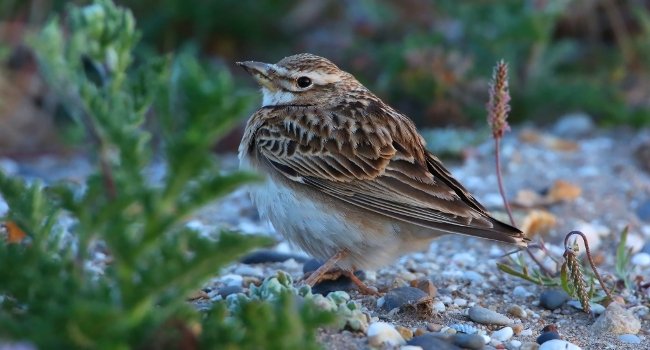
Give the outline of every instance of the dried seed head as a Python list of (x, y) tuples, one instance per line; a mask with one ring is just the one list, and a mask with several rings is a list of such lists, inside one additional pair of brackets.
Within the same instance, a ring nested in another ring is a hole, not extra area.
[(487, 105), (488, 117), (488, 123), (491, 127), (494, 138), (501, 138), (505, 132), (509, 130), (510, 128), (507, 122), (508, 113), (510, 112), (510, 99), (508, 83), (508, 67), (506, 62), (502, 60), (497, 63), (494, 69), (489, 91), (489, 101)]

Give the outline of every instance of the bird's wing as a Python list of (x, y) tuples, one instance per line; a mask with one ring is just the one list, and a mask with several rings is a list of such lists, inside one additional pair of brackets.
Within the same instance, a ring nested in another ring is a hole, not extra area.
[(412, 123), (403, 116), (396, 116), (407, 120), (394, 120), (394, 115), (379, 122), (371, 120), (371, 116), (350, 116), (336, 112), (324, 112), (311, 108), (289, 107), (262, 108), (251, 120), (258, 120), (250, 146), (255, 147), (260, 161), (267, 163), (271, 169), (300, 185), (308, 186), (352, 205), (402, 221), (440, 231), (466, 234), (525, 246), (525, 238), (522, 231), (493, 219), (485, 210), (451, 175), (437, 158), (424, 149), (423, 144)]

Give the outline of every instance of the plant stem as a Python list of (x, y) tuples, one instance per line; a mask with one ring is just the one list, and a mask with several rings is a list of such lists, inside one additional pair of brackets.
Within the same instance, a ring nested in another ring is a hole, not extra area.
[(593, 271), (601, 286), (610, 300), (612, 300), (612, 296), (610, 292), (605, 285), (600, 275), (597, 270), (592, 258), (589, 247), (587, 238), (582, 232), (578, 231), (570, 231), (565, 237), (564, 244), (565, 250), (571, 248), (567, 248), (568, 240), (570, 236), (574, 235), (578, 235), (582, 237), (585, 247), (586, 255)]
[(516, 226), (511, 210), (511, 209), (506, 196), (502, 180), (501, 168), (500, 155), (500, 137), (494, 137), (495, 145), (495, 153), (496, 171), (499, 190), (506, 210), (511, 224), (514, 226)]

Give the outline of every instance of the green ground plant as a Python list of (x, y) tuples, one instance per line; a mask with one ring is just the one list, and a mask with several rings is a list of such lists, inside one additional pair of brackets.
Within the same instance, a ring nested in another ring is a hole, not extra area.
[[(205, 68), (188, 53), (172, 57), (154, 57), (135, 63), (132, 55), (140, 36), (131, 13), (107, 0), (99, 0), (85, 7), (68, 6), (65, 22), (56, 16), (30, 41), (48, 84), (53, 88), (67, 110), (86, 135), (85, 145), (96, 166), (83, 184), (61, 183), (48, 184), (11, 178), (0, 172), (0, 193), (10, 209), (1, 219), (10, 238), (0, 242), (0, 342), (27, 341), (41, 348), (76, 349), (177, 349), (212, 348), (233, 349), (260, 348), (315, 349), (315, 329), (332, 319), (332, 313), (315, 307), (312, 302), (298, 302), (296, 294), (283, 291), (274, 299), (242, 300), (238, 308), (227, 308), (225, 301), (215, 303), (207, 313), (199, 312), (185, 299), (223, 267), (254, 247), (272, 243), (268, 237), (246, 236), (231, 232), (198, 232), (184, 224), (193, 212), (243, 184), (259, 179), (251, 173), (221, 171), (210, 147), (248, 110), (249, 96), (237, 93), (227, 69), (217, 67)], [(165, 168), (161, 181), (151, 180), (154, 165)]]

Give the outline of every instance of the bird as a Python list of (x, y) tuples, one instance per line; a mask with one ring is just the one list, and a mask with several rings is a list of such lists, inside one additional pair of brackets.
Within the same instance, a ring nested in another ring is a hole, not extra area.
[(305, 280), (311, 287), (332, 269), (338, 269), (356, 282), (362, 292), (373, 292), (351, 272), (357, 269), (374, 269), (388, 264), (409, 252), (426, 250), (432, 240), (447, 234), (461, 234), (498, 241), (526, 248), (528, 240), (521, 230), (495, 219), (451, 174), (437, 157), (427, 150), (425, 141), (411, 119), (385, 103), (350, 74), (325, 58), (307, 52), (286, 57), (274, 64), (254, 61), (236, 62), (261, 86), (262, 104), (247, 121), (238, 151), (241, 169), (263, 173), (265, 181), (250, 188), (251, 198), (261, 217), (267, 219), (289, 241), (317, 259), (326, 262)]

